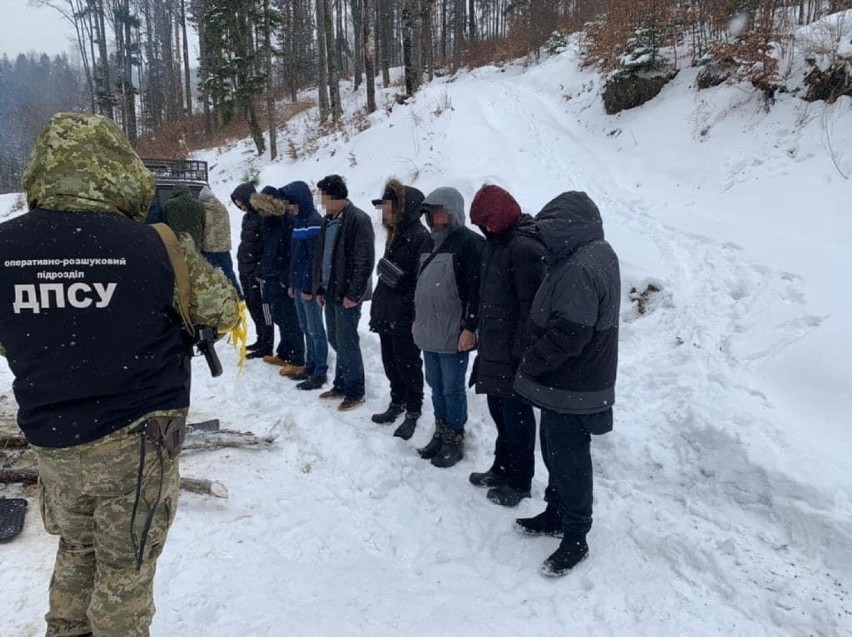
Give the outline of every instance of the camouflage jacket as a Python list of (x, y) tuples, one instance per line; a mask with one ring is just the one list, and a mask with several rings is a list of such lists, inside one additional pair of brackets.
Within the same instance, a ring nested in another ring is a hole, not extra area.
[(204, 207), (205, 214), (204, 219), (204, 228), (201, 248), (202, 252), (230, 252), (232, 247), (230, 221), (227, 209), (214, 195), (206, 196), (203, 190), (200, 200)]

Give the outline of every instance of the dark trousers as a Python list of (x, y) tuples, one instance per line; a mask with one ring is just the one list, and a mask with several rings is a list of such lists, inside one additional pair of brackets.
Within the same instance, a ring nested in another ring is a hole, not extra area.
[(612, 410), (595, 414), (563, 414), (541, 409), (541, 447), (544, 460), (550, 478), (544, 495), (549, 507), (555, 507), (560, 515), (565, 536), (573, 537), (585, 537), (592, 525), (593, 483), (593, 470), (590, 452), (591, 432), (611, 430)]
[(255, 326), (260, 353), (272, 355), (274, 340), (274, 330), (271, 318), (264, 311), (260, 282), (252, 276), (248, 276), (240, 273), (240, 282), (245, 298), (246, 305)]
[(365, 392), (365, 376), (358, 331), (362, 307), (361, 303), (350, 309), (344, 309), (341, 303), (328, 301), (325, 306), (326, 324), (329, 343), (337, 355), (333, 388), (343, 393), (346, 399), (359, 400), (363, 399)]
[(497, 428), (497, 434), (492, 471), (505, 477), (512, 488), (521, 491), (529, 491), (535, 468), (535, 449), (536, 425), (533, 407), (522, 400), (506, 398), (494, 395), (487, 395), (488, 409)]
[(424, 382), (422, 370), (421, 352), (414, 342), (411, 330), (397, 334), (380, 334), (381, 353), (385, 373), (390, 385), (391, 402), (400, 405), (405, 405), (406, 411), (411, 414), (420, 414), (422, 407)]
[(244, 298), (242, 290), (234, 272), (231, 254), (228, 252), (202, 252), (203, 256), (212, 266), (221, 270), (225, 275), (234, 287), (239, 295), (240, 299)]
[(304, 335), (300, 327), (294, 300), (287, 295), (276, 298), (269, 303), (273, 322), (279, 327), (280, 339), (276, 352), (277, 356), (293, 365), (302, 366), (305, 362), (305, 342)]
[(300, 293), (296, 294), (295, 304), (300, 326), (305, 336), (307, 348), (305, 367), (307, 372), (312, 376), (323, 378), (327, 376), (328, 365), (327, 361), (328, 355), (328, 342), (325, 328), (323, 322), (323, 316), (322, 309), (313, 296), (310, 300), (304, 300)]

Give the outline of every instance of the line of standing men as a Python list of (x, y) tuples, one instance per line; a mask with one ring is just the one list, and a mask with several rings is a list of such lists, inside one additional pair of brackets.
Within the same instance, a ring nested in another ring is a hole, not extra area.
[[(436, 427), (428, 444), (417, 452), (437, 467), (451, 467), (462, 459), (467, 410), (466, 380), (470, 351), (479, 349), (469, 383), (485, 396), (498, 432), (493, 464), (487, 471), (471, 473), (469, 482), (486, 489), (489, 500), (509, 508), (530, 496), (535, 467), (536, 407), (541, 408), (541, 448), (549, 476), (544, 513), (516, 521), (520, 531), (531, 535), (562, 536), (560, 547), (541, 567), (546, 575), (563, 575), (588, 554), (586, 536), (591, 527), (592, 487), (590, 436), (611, 431), (616, 369), (620, 281), (617, 256), (604, 238), (600, 212), (585, 193), (567, 192), (549, 202), (534, 220), (507, 191), (495, 185), (482, 186), (471, 203), (470, 218), (486, 239), (465, 226), (464, 198), (455, 188), (439, 188), (427, 195), (392, 178), (372, 205), (380, 209), (386, 234), (385, 250), (377, 265), (378, 282), (373, 294), (374, 238), (371, 219), (350, 201), (344, 178), (332, 174), (317, 183), (325, 218), (316, 212), (308, 185), (300, 181), (256, 193), (252, 184), (241, 184), (231, 198), (245, 212), (240, 267), (245, 290), (256, 267), (245, 255), (270, 255), (253, 279), (263, 282), (262, 295), (247, 298), (260, 335), (253, 349), (268, 362), (282, 365), (281, 374), (298, 380), (300, 389), (320, 389), (327, 381), (327, 341), (338, 354), (333, 384), (320, 398), (341, 400), (338, 409), (345, 412), (364, 403), (364, 369), (357, 329), (363, 301), (371, 299), (370, 329), (379, 334), (384, 370), (391, 389), (388, 409), (371, 417), (375, 423), (390, 424), (405, 416), (393, 435), (408, 440), (414, 433), (422, 409), (424, 372), (431, 394)], [(282, 345), (273, 356), (270, 322), (261, 309), (265, 300), (275, 309), (286, 295), (295, 303), (295, 312), (274, 309), (270, 314), (282, 333)], [(307, 342), (307, 359), (296, 346)], [(327, 338), (319, 308), (324, 308)]]

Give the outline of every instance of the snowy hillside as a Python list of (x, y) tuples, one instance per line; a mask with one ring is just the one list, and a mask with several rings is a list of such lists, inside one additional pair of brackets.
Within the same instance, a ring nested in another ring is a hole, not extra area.
[[(388, 401), (377, 339), (361, 324), (367, 372), (367, 406), (343, 416), (278, 376), (276, 369), (255, 360), (237, 377), (233, 352), (219, 346), (227, 371), (218, 381), (196, 360), (192, 419), (219, 417), (227, 426), (280, 436), (273, 450), (185, 456), (184, 474), (218, 478), (231, 489), (229, 501), (186, 494), (158, 569), (155, 636), (404, 635), (843, 635), (852, 633), (852, 372), (852, 304), (844, 283), (852, 269), (852, 184), (839, 173), (852, 174), (852, 99), (810, 105), (783, 93), (769, 112), (753, 90), (727, 86), (696, 92), (694, 69), (685, 69), (652, 103), (617, 116), (605, 116), (599, 94), (601, 76), (578, 67), (575, 45), (533, 67), (484, 68), (435, 81), (407, 105), (372, 114), (369, 128), (314, 142), (311, 112), (281, 133), (280, 148), (294, 147), (299, 159), (257, 160), (248, 141), (199, 156), (211, 163), (212, 188), (222, 200), (253, 169), (262, 183), (280, 186), (297, 178), (313, 183), (332, 171), (348, 177), (351, 199), (366, 211), (391, 174), (425, 191), (454, 185), (469, 199), (486, 181), (506, 187), (531, 214), (564, 189), (585, 190), (600, 205), (608, 238), (621, 257), (624, 291), (615, 432), (593, 441), (596, 504), (589, 559), (560, 581), (542, 579), (536, 566), (556, 548), (556, 540), (522, 538), (513, 529), (513, 518), (540, 512), (546, 475), (539, 460), (533, 496), (514, 511), (495, 506), (466, 481), (470, 471), (489, 467), (494, 436), (483, 396), (472, 397), (466, 460), (448, 470), (438, 470), (415, 454), (431, 433), (429, 406), (412, 441), (403, 442), (368, 418)], [(2, 559), (0, 635), (41, 635), (55, 541), (44, 534), (34, 505), (21, 538), (0, 548)], [(629, 293), (656, 286), (642, 315)], [(0, 391), (6, 392), (12, 377), (0, 361)], [(347, 102), (351, 113), (364, 102), (356, 95)], [(234, 237), (238, 236), (240, 218), (232, 205)], [(379, 95), (389, 105), (392, 90)]]

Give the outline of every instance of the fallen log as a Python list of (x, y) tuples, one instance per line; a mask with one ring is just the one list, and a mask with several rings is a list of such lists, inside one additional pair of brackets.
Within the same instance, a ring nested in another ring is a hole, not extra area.
[(200, 432), (187, 435), (182, 450), (189, 451), (211, 450), (225, 448), (233, 448), (267, 446), (272, 444), (277, 439), (274, 435), (258, 436), (250, 432), (243, 432), (231, 430), (221, 430), (213, 432)]
[(23, 436), (15, 435), (0, 434), (0, 449), (11, 449), (24, 448), (29, 445)]
[[(191, 492), (208, 495), (220, 498), (229, 498), (229, 493), (227, 487), (222, 483), (206, 479), (185, 477), (181, 477), (180, 482), (181, 489)], [(36, 484), (38, 479), (38, 471), (33, 469), (0, 469), (0, 483), (5, 484), (19, 483), (22, 484)]]

